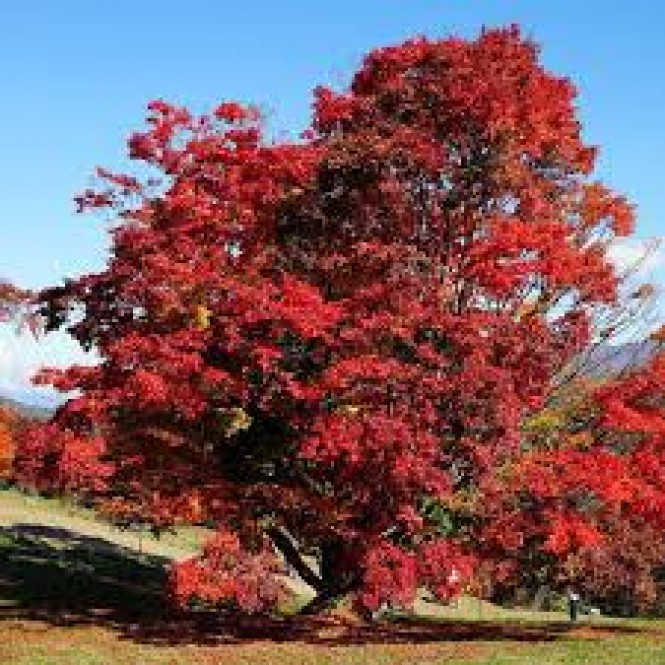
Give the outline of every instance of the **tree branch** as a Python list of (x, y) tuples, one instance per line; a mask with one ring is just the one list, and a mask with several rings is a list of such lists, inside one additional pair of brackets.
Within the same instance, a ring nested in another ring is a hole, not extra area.
[(304, 560), (298, 549), (294, 544), (292, 539), (282, 527), (272, 527), (266, 530), (266, 533), (283, 556), (287, 563), (293, 567), (300, 576), (304, 582), (321, 594), (324, 589), (324, 585), (323, 581), (309, 566)]

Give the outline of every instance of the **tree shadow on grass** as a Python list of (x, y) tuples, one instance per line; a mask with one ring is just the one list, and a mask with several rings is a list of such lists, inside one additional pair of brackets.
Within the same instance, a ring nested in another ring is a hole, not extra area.
[(369, 624), (339, 615), (316, 617), (241, 617), (216, 613), (178, 613), (170, 609), (164, 594), (167, 558), (139, 553), (100, 538), (83, 535), (67, 529), (28, 524), (17, 524), (11, 527), (0, 528), (0, 620), (34, 619), (58, 626), (94, 624), (111, 628), (127, 639), (157, 645), (220, 645), (258, 641), (285, 642), (300, 642), (325, 646), (400, 643), (420, 644), (447, 641), (471, 642), (490, 641), (544, 642), (560, 639), (578, 630), (578, 638), (593, 639), (610, 634), (638, 632), (635, 628), (615, 626), (584, 627), (584, 633), (565, 623), (499, 622), (405, 619)]
[(335, 616), (274, 618), (228, 617), (210, 615), (193, 617), (182, 617), (178, 620), (136, 625), (127, 634), (144, 643), (174, 646), (188, 644), (216, 645), (265, 641), (277, 643), (296, 642), (325, 646), (343, 646), (381, 644), (433, 644), (439, 642), (458, 642), (462, 643), (499, 642), (541, 643), (570, 638), (591, 640), (647, 631), (626, 627), (578, 628), (562, 622), (542, 623), (495, 622), (438, 620), (411, 618), (375, 623), (362, 623), (341, 619)]
[(57, 623), (75, 623), (98, 619), (103, 616), (132, 619), (144, 616), (153, 616), (163, 611), (164, 604), (165, 558), (142, 554), (100, 538), (84, 535), (67, 529), (33, 524), (16, 524), (11, 527), (0, 528), (0, 619), (8, 616), (38, 618)]

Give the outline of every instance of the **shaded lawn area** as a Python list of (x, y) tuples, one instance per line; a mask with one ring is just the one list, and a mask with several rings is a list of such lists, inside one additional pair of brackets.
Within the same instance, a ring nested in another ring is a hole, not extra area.
[(428, 663), (592, 663), (637, 665), (665, 663), (665, 623), (603, 621), (573, 627), (564, 622), (536, 621), (428, 620), (416, 617), (369, 625), (342, 615), (317, 618), (287, 617), (241, 619), (210, 614), (185, 615), (171, 612), (163, 595), (163, 584), (168, 557), (141, 553), (98, 536), (87, 535), (66, 528), (18, 522), (0, 528), (0, 663), (39, 665), (140, 663), (153, 664), (225, 663), (336, 664), (376, 663), (387, 664)]

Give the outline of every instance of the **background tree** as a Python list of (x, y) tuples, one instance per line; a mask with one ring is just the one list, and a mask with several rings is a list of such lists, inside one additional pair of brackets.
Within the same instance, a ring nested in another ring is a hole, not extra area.
[(14, 430), (16, 418), (10, 410), (0, 406), (0, 482), (9, 479), (11, 476), (15, 451)]
[[(660, 611), (663, 601), (662, 567), (665, 544), (662, 515), (663, 451), (665, 356), (659, 353), (645, 366), (603, 381), (576, 381), (560, 392), (549, 407), (526, 421), (523, 443), (525, 453), (506, 473), (506, 481), (497, 491), (493, 504), (488, 507), (495, 547), (504, 548), (504, 555), (498, 558), (505, 563), (512, 559), (514, 575), (496, 585), (493, 591), (498, 600), (525, 590), (533, 592), (540, 586), (561, 587), (571, 583), (585, 594), (586, 599), (607, 611), (625, 614)], [(510, 528), (513, 538), (504, 535)]]
[[(16, 440), (24, 420), (13, 410), (0, 404), (0, 481), (11, 478), (16, 447)], [(7, 281), (0, 279), (0, 323), (6, 323), (17, 318), (22, 309), (27, 303), (29, 296), (27, 292), (19, 289)]]
[(570, 556), (562, 568), (562, 578), (572, 582), (581, 593), (585, 603), (599, 608), (606, 614), (625, 616), (644, 615), (662, 615), (665, 610), (665, 541), (661, 528), (655, 528), (643, 520), (636, 519), (630, 520), (620, 517), (610, 524), (606, 524), (605, 538), (600, 546), (584, 549)]
[[(99, 352), (100, 365), (43, 373), (42, 380), (80, 394), (68, 401), (20, 460), (24, 481), (36, 483), (45, 476), (145, 515), (156, 524), (212, 519), (233, 556), (225, 558), (216, 546), (174, 572), (175, 594), (183, 600), (203, 585), (202, 597), (257, 609), (245, 582), (211, 589), (210, 579), (239, 579), (259, 560), (274, 571), (270, 553), (277, 550), (318, 593), (311, 612), (350, 592), (369, 610), (385, 602), (408, 605), (422, 583), (443, 600), (458, 592), (479, 562), (513, 563), (507, 552), (534, 530), (530, 506), (506, 503), (506, 480), (516, 468), (556, 489), (545, 515), (551, 524), (580, 535), (566, 539), (550, 532), (541, 547), (561, 557), (588, 541), (593, 529), (563, 500), (568, 487), (551, 480), (551, 471), (522, 449), (523, 419), (544, 405), (559, 373), (589, 342), (593, 311), (616, 301), (618, 281), (607, 255), (609, 241), (632, 231), (633, 210), (624, 199), (590, 179), (596, 151), (582, 142), (573, 84), (542, 69), (536, 47), (511, 28), (485, 31), (476, 39), (415, 40), (369, 53), (344, 94), (317, 88), (312, 127), (299, 143), (266, 143), (255, 110), (224, 102), (212, 116), (198, 117), (160, 101), (150, 104), (149, 128), (130, 139), (130, 155), (162, 176), (147, 182), (99, 170), (104, 185), (79, 197), (80, 208), (109, 208), (118, 216), (107, 268), (44, 291), (40, 297), (47, 330), (64, 327), (82, 346)], [(579, 450), (557, 459), (566, 474), (599, 465), (598, 452)], [(316, 555), (318, 567), (310, 567), (306, 554)], [(277, 596), (266, 592), (266, 606)]]

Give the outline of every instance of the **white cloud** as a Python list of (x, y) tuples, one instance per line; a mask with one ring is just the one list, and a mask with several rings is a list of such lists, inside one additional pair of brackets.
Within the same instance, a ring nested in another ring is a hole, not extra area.
[(636, 271), (636, 275), (646, 278), (654, 272), (665, 267), (665, 239), (660, 238), (644, 239), (628, 238), (630, 239), (617, 239), (609, 246), (608, 255), (621, 273)]
[(66, 367), (73, 364), (90, 364), (95, 362), (95, 354), (85, 354), (73, 340), (63, 333), (53, 333), (37, 339), (28, 333), (17, 334), (11, 327), (5, 326), (0, 332), (0, 393), (23, 400), (44, 403), (60, 401), (61, 397), (58, 392), (48, 387), (32, 385), (32, 379), (36, 372), (44, 367)]

